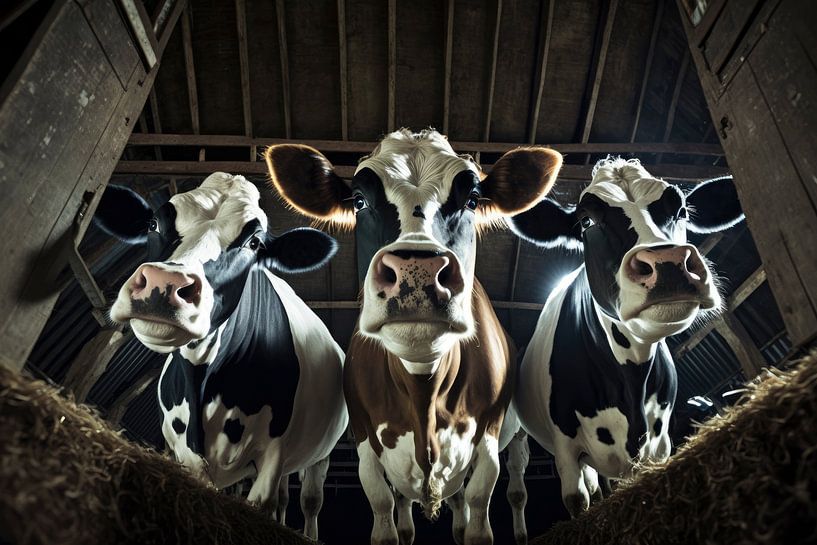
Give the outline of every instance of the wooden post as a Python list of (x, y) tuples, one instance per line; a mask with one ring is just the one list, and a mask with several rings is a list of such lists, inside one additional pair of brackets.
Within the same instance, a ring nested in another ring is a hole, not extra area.
[(116, 329), (103, 329), (90, 341), (84, 346), (72, 362), (64, 381), (65, 387), (73, 392), (77, 402), (84, 402), (88, 393), (106, 369), (118, 349), (131, 337)]
[[(5, 256), (0, 276), (0, 363), (17, 370), (23, 366), (59, 295), (42, 289), (53, 285), (55, 275), (66, 265), (69, 246), (86, 231), (98, 200), (90, 197), (107, 183), (141, 112), (159, 66), (148, 69), (143, 57), (144, 51), (132, 36), (131, 21), (122, 17), (115, 0), (89, 0), (81, 5), (75, 2), (55, 2), (0, 91), (0, 134), (9, 136), (0, 147), (0, 232), (17, 234), (0, 238), (0, 255)], [(152, 27), (141, 27), (153, 49), (156, 43)], [(82, 70), (66, 70), (65, 66), (81, 66)], [(158, 60), (162, 52), (160, 47), (154, 51)], [(176, 20), (168, 20), (166, 27), (174, 25)]]
[(160, 374), (161, 368), (158, 367), (148, 370), (140, 376), (124, 391), (114, 400), (107, 414), (107, 420), (113, 424), (118, 425), (123, 417), (130, 403), (144, 391)]
[(723, 337), (734, 353), (740, 363), (744, 375), (747, 380), (751, 380), (760, 372), (761, 368), (767, 365), (765, 360), (746, 329), (740, 321), (731, 313), (725, 313), (718, 322), (715, 327), (716, 331)]

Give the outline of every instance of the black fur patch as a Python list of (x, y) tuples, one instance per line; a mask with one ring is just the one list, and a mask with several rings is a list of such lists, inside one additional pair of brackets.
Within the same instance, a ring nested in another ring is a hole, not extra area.
[(184, 433), (187, 427), (185, 423), (177, 417), (172, 421), (172, 427), (176, 433), (180, 435)]
[(661, 434), (663, 423), (661, 418), (657, 418), (654, 423), (653, 428), (654, 434), (657, 436)]
[(614, 339), (618, 345), (626, 349), (630, 348), (631, 344), (628, 338), (617, 328), (615, 324), (611, 324), (611, 328)]
[(229, 419), (225, 421), (224, 428), (224, 432), (230, 442), (236, 445), (242, 438), (245, 426), (241, 424), (238, 419)]
[(609, 429), (605, 427), (598, 427), (597, 430), (597, 436), (600, 442), (609, 445), (613, 445), (615, 442), (613, 437)]

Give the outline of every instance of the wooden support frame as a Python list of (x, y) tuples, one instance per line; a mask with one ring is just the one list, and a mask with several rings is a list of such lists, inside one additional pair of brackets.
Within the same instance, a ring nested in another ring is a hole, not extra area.
[(3, 7), (0, 11), (0, 31), (1, 31), (10, 25), (18, 18), (22, 15), (38, 1), (36, 0), (24, 0), (14, 4), (9, 7)]
[(451, 77), (453, 52), (453, 36), (454, 20), (455, 0), (448, 0), (447, 9), (446, 39), (445, 54), (444, 90), (443, 119), (443, 134), (448, 134), (449, 129), (450, 111)]
[(187, 5), (181, 15), (183, 48), (184, 50), (184, 60), (188, 94), (188, 100), (192, 130), (194, 134), (200, 134), (200, 125), (197, 88), (192, 42), (191, 21), (191, 8)]
[[(246, 0), (235, 0), (237, 28), (237, 34), (239, 49), (240, 81), (241, 85), (243, 114), (244, 132), (246, 136), (252, 137), (253, 130), (249, 68), (249, 62), (247, 38)], [(255, 152), (255, 148), (251, 146), (250, 153), (250, 161), (255, 161), (257, 156)]]
[[(283, 143), (296, 143), (309, 146), (327, 152), (347, 152), (370, 153), (378, 143), (374, 141), (356, 141), (278, 138), (253, 138), (237, 135), (148, 134), (134, 133), (127, 143), (134, 146), (189, 146), (245, 147), (254, 146), (261, 147)], [(630, 154), (665, 153), (719, 157), (724, 155), (719, 144), (691, 143), (550, 143), (541, 145), (553, 148), (565, 153), (617, 153)], [(463, 152), (504, 153), (520, 147), (521, 143), (450, 141), (455, 150)]]
[(140, 376), (124, 391), (115, 399), (107, 413), (107, 420), (115, 425), (119, 425), (130, 403), (143, 392), (155, 380), (159, 377), (161, 371), (161, 367), (157, 367), (148, 370)]
[[(684, 81), (689, 67), (690, 55), (688, 48), (686, 48), (682, 59), (676, 79), (670, 104), (668, 108), (664, 133), (662, 139), (664, 143), (668, 142), (673, 128), (679, 100)], [(657, 154), (656, 162), (660, 163), (663, 154)]]
[(152, 69), (158, 63), (158, 55), (157, 53), (160, 49), (153, 26), (141, 0), (120, 0), (120, 4), (133, 32), (148, 70)]
[(746, 329), (740, 321), (731, 313), (723, 314), (714, 329), (719, 333), (731, 348), (740, 363), (744, 375), (748, 381), (758, 375), (763, 367), (767, 366), (765, 359)]
[(598, 58), (595, 69), (594, 78), (592, 86), (583, 128), (581, 140), (582, 143), (587, 143), (589, 140), (597, 102), (601, 84), (603, 77), (605, 65), (616, 14), (618, 4), (618, 0), (610, 0), (609, 6), (605, 20), (605, 25), (600, 46)]
[(292, 137), (291, 109), (290, 94), (290, 83), (287, 42), (286, 27), (286, 17), (284, 0), (276, 0), (276, 13), (277, 19), (281, 74), (282, 80), (282, 95), (284, 115), (285, 135), (287, 139)]
[(497, 0), (496, 21), (494, 30), (491, 67), (488, 91), (488, 101), (486, 111), (486, 116), (483, 134), (483, 141), (486, 142), (490, 141), (490, 133), (495, 85), (498, 56), (498, 50), (503, 6), (501, 0)]
[(348, 140), (348, 52), (346, 26), (346, 11), (345, 0), (337, 0), (339, 51), (340, 83), (341, 117), (341, 136), (344, 141)]
[(388, 89), (387, 116), (387, 125), (389, 133), (396, 129), (396, 66), (397, 62), (396, 29), (396, 10), (397, 12), (396, 0), (388, 0), (388, 70), (388, 80), (387, 85)]
[(548, 60), (552, 30), (552, 25), (556, 0), (549, 0), (546, 18), (541, 30), (540, 40), (542, 44), (540, 53), (541, 61), (539, 68), (539, 78), (536, 97), (529, 122), (528, 142), (531, 144), (535, 143), (539, 117), (547, 70)]
[(65, 379), (63, 383), (66, 388), (72, 391), (77, 402), (81, 403), (85, 401), (88, 393), (104, 372), (115, 353), (132, 337), (116, 329), (103, 329), (81, 349), (70, 365)]
[(164, 51), (176, 24), (168, 25), (168, 21), (176, 22), (186, 5), (187, 0), (164, 0), (157, 8), (154, 14), (153, 21), (153, 29), (157, 37), (160, 51)]
[(650, 42), (640, 89), (639, 97), (636, 107), (635, 118), (631, 132), (629, 141), (634, 143), (637, 134), (649, 79), (651, 71), (658, 35), (662, 20), (666, 0), (658, 0), (655, 17), (653, 23)]

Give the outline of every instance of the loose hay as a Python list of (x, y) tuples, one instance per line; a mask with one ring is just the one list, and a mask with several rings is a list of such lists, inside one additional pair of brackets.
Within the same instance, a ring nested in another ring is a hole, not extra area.
[(130, 442), (111, 429), (91, 410), (61, 396), (58, 390), (40, 381), (31, 381), (0, 366), (0, 542), (24, 544), (206, 543), (233, 544), (301, 544), (314, 542), (272, 521), (260, 511), (202, 485), (173, 462), (150, 450)]
[(532, 545), (557, 544), (664, 544), (668, 543), (701, 544), (791, 544), (817, 541), (817, 350), (786, 372), (771, 372), (758, 384), (749, 388), (742, 404), (729, 410), (725, 416), (710, 419), (667, 463), (645, 466), (633, 480), (622, 485), (614, 494), (576, 519), (558, 524), (546, 534), (532, 541)]

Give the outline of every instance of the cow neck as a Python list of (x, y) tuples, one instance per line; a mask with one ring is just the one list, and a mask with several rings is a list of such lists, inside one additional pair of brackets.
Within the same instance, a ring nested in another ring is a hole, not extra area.
[(415, 457), (418, 464), (427, 476), (433, 465), (439, 458), (440, 449), (437, 434), (437, 404), (446, 397), (452, 386), (459, 370), (461, 352), (460, 343), (455, 343), (451, 350), (440, 358), (433, 373), (416, 374), (409, 371), (403, 361), (392, 354), (387, 353), (389, 371), (393, 380), (409, 399), (411, 406), (416, 409), (411, 416), (415, 447)]

